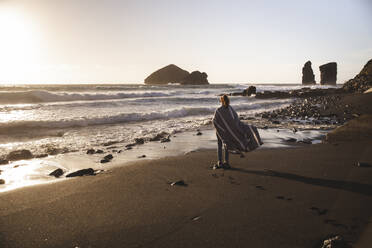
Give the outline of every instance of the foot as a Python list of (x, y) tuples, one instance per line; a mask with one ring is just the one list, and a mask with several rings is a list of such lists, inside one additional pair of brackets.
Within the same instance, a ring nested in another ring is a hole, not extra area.
[(223, 166), (221, 162), (219, 162), (213, 165), (213, 170), (219, 169), (223, 168)]
[(223, 165), (223, 169), (231, 169), (231, 165), (230, 167), (229, 163), (224, 163)]

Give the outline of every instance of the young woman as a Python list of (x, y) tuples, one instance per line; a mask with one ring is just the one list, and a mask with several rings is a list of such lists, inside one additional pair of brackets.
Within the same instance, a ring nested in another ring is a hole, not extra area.
[(226, 169), (230, 168), (229, 159), (229, 150), (234, 150), (240, 153), (243, 151), (247, 152), (255, 149), (263, 144), (261, 140), (258, 132), (256, 127), (246, 124), (240, 121), (239, 117), (235, 110), (230, 106), (230, 101), (228, 95), (224, 95), (220, 97), (221, 106), (216, 109), (213, 119), (213, 124), (216, 130), (218, 148), (217, 152), (218, 156), (218, 162), (214, 165), (214, 169), (222, 168)]

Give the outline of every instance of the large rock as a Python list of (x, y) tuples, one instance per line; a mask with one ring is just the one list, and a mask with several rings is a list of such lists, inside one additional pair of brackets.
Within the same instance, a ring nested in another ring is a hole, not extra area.
[(173, 64), (171, 64), (158, 70), (148, 76), (144, 81), (145, 84), (158, 84), (163, 85), (161, 84), (177, 83), (185, 85), (209, 84), (207, 79), (208, 75), (204, 72), (195, 71), (190, 74), (188, 71), (184, 70)]
[(337, 77), (337, 63), (335, 62), (332, 62), (322, 65), (319, 67), (320, 71), (320, 84), (323, 85), (336, 85)]
[(311, 61), (307, 61), (302, 69), (302, 84), (314, 84), (316, 83), (315, 78), (315, 76), (312, 69), (311, 65)]
[(204, 84), (208, 84), (208, 80), (207, 79), (208, 75), (204, 72), (196, 71), (192, 72), (192, 73), (185, 77), (181, 83), (184, 84), (197, 85)]
[(83, 169), (67, 174), (66, 177), (75, 177), (89, 175), (95, 175), (95, 171), (91, 168), (87, 168), (89, 169)]
[(249, 86), (247, 89), (243, 90), (243, 91), (242, 95), (245, 96), (251, 96), (252, 94), (256, 95), (256, 87), (254, 86)]
[(363, 92), (367, 90), (372, 87), (372, 59), (367, 62), (367, 63), (363, 68), (360, 73), (356, 75), (353, 79), (348, 80), (343, 86), (343, 89), (349, 92)]
[(22, 149), (24, 150), (19, 150), (10, 152), (6, 157), (6, 160), (13, 161), (26, 159), (30, 159), (34, 157), (33, 156), (32, 153), (28, 150)]

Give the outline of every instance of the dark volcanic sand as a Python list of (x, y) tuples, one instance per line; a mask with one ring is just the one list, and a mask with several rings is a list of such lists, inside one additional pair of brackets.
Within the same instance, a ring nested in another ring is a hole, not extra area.
[[(351, 127), (344, 126), (350, 138), (346, 142), (342, 135), (333, 139), (328, 143), (288, 149), (269, 149), (252, 151), (243, 158), (232, 156), (231, 160), (232, 170), (211, 170), (210, 166), (216, 157), (216, 151), (203, 151), (181, 156), (149, 161), (142, 161), (95, 176), (72, 179), (57, 183), (26, 188), (1, 194), (0, 203), (0, 247), (226, 247), (321, 247), (321, 241), (330, 235), (339, 234), (356, 247), (370, 247), (372, 234), (372, 167), (357, 167), (358, 162), (368, 165), (372, 165), (372, 141), (354, 133), (363, 132), (364, 122), (371, 123), (368, 115), (354, 120)], [(351, 104), (361, 114), (372, 114), (369, 106), (372, 94), (355, 96), (349, 95), (339, 100)], [(170, 184), (182, 179), (186, 185), (180, 186)]]

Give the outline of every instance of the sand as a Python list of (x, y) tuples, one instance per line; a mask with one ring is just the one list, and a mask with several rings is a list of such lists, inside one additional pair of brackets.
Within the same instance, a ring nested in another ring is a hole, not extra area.
[[(359, 133), (362, 126), (355, 123), (347, 130), (352, 138), (346, 140), (336, 137), (326, 144), (306, 145), (294, 148), (261, 149), (248, 153), (243, 159), (236, 155), (231, 156), (232, 170), (213, 170), (209, 167), (216, 158), (216, 152), (212, 150), (199, 151), (180, 156), (151, 160), (140, 160), (127, 166), (113, 169), (102, 174), (70, 179), (57, 183), (42, 185), (7, 192), (0, 194), (0, 247), (167, 247), (321, 247), (322, 240), (329, 236), (339, 234), (355, 247), (370, 247), (372, 240), (372, 167), (357, 167), (358, 161), (372, 165), (372, 141), (352, 134), (356, 129)], [(185, 181), (185, 186), (171, 186), (170, 182)]]

